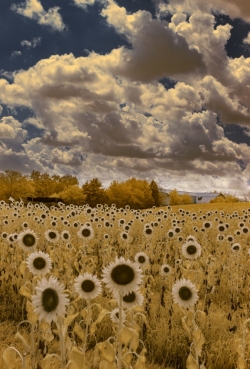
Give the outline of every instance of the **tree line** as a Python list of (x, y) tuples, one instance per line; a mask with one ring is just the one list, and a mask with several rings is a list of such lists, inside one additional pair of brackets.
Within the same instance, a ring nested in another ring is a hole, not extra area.
[(131, 178), (123, 182), (113, 181), (108, 188), (104, 189), (102, 183), (98, 178), (94, 178), (80, 186), (77, 177), (70, 175), (52, 175), (33, 170), (30, 175), (24, 175), (19, 172), (10, 170), (6, 170), (0, 174), (0, 200), (7, 202), (12, 198), (17, 201), (24, 200), (28, 197), (56, 197), (61, 198), (66, 205), (71, 204), (78, 205), (89, 204), (92, 208), (99, 204), (105, 204), (110, 205), (115, 204), (117, 208), (124, 207), (127, 205), (134, 209), (138, 209), (149, 208), (153, 206), (159, 206), (163, 204), (165, 196), (159, 190), (157, 183), (153, 180), (149, 183), (148, 181), (134, 178)]

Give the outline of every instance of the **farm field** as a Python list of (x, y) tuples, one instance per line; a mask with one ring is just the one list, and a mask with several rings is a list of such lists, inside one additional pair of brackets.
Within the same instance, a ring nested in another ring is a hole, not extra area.
[(31, 204), (26, 208), (19, 202), (10, 205), (0, 202), (0, 258), (0, 368), (53, 369), (185, 369), (245, 369), (249, 367), (250, 353), (249, 344), (250, 316), (249, 312), (250, 258), (250, 203), (230, 203), (169, 206), (142, 210), (122, 209), (99, 205), (95, 208), (61, 205), (57, 208)]

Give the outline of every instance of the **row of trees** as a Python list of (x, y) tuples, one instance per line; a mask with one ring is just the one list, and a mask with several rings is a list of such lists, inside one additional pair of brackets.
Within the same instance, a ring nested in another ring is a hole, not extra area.
[(111, 205), (113, 202), (118, 207), (124, 207), (127, 205), (134, 209), (138, 209), (149, 208), (153, 206), (160, 206), (164, 201), (164, 195), (160, 193), (157, 183), (153, 180), (149, 183), (145, 180), (131, 178), (123, 182), (113, 181), (107, 189), (103, 188), (101, 181), (97, 178), (93, 178), (92, 180), (85, 183), (80, 187), (77, 177), (69, 175), (59, 176), (55, 175), (51, 176), (46, 173), (41, 173), (38, 171), (33, 171), (29, 176), (15, 171), (7, 170), (3, 173), (0, 173), (0, 200), (8, 201), (11, 196), (14, 200), (24, 199), (29, 196), (38, 197), (59, 197), (63, 199), (65, 204), (73, 204), (78, 205), (89, 204), (92, 208), (98, 204), (106, 204)]

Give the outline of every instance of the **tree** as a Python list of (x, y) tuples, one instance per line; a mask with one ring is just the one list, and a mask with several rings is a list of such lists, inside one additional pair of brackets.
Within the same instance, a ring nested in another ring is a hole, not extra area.
[(53, 194), (52, 197), (59, 197), (63, 199), (63, 201), (66, 205), (70, 205), (71, 204), (80, 206), (86, 203), (86, 195), (84, 195), (83, 190), (76, 185), (73, 185), (66, 188), (62, 191), (58, 193)]
[(153, 180), (152, 180), (149, 186), (150, 186), (151, 191), (153, 199), (154, 199), (154, 205), (157, 207), (159, 207), (161, 204), (162, 203), (159, 189), (157, 183)]
[(53, 179), (52, 179), (48, 173), (42, 173), (38, 171), (34, 171), (34, 169), (29, 177), (33, 180), (35, 188), (35, 196), (40, 197), (47, 197), (52, 195), (56, 191)]
[(228, 203), (239, 202), (239, 198), (236, 197), (232, 194), (224, 194), (220, 193), (217, 197), (211, 200), (210, 199), (210, 203), (219, 203), (224, 202)]
[(19, 201), (21, 197), (23, 199), (27, 197), (28, 196), (33, 196), (35, 191), (34, 185), (32, 181), (30, 180), (28, 176), (23, 175), (19, 172), (10, 170), (5, 170), (5, 172), (4, 173), (0, 173), (0, 199), (6, 201), (4, 202), (8, 202), (9, 198), (11, 197), (18, 201)]
[(192, 199), (190, 195), (186, 194), (180, 195), (177, 191), (176, 189), (175, 189), (171, 191), (169, 195), (170, 197), (170, 205), (190, 204), (192, 203)]
[(103, 204), (107, 203), (108, 199), (107, 195), (106, 194), (106, 190), (102, 188), (102, 184), (99, 180), (98, 178), (94, 178), (89, 182), (87, 181), (82, 187), (84, 195), (86, 195), (86, 203), (88, 203), (91, 207), (95, 207), (98, 204)]
[(116, 204), (116, 207), (123, 207), (123, 208), (127, 205), (134, 209), (143, 209), (152, 207), (154, 204), (154, 199), (149, 185), (146, 180), (139, 180), (132, 178), (124, 182), (119, 183), (115, 181), (111, 183), (111, 184), (107, 190), (107, 194), (109, 199), (109, 204), (114, 203)]

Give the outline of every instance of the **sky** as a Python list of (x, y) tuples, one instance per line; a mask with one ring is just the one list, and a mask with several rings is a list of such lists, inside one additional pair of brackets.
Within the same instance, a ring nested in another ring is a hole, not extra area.
[(106, 188), (113, 180), (122, 181), (132, 177), (149, 181), (154, 179), (160, 187), (185, 191), (209, 192), (214, 190), (243, 195), (250, 192), (250, 5), (244, 0), (118, 0), (1, 0), (0, 13), (0, 172), (9, 169), (29, 175), (33, 169), (45, 173), (62, 175), (69, 174), (77, 177), (80, 184), (97, 177)]

